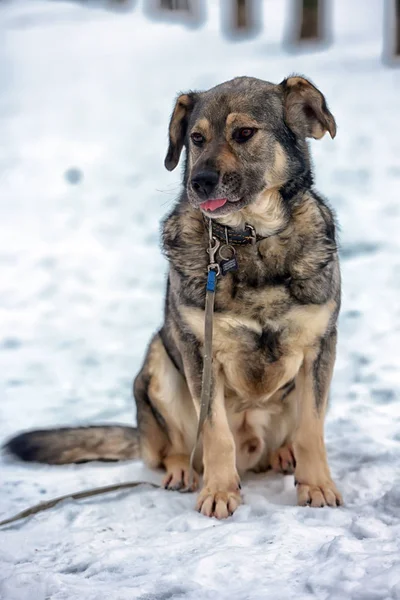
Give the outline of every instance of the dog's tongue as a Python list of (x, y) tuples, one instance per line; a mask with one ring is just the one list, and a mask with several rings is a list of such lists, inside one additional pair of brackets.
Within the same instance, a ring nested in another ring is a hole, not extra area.
[(214, 211), (219, 208), (223, 206), (227, 202), (227, 198), (221, 198), (217, 199), (207, 200), (200, 205), (203, 210)]

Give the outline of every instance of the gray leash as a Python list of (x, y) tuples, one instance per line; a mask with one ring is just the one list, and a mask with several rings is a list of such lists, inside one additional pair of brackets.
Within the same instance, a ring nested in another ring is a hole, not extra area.
[(78, 500), (108, 493), (121, 491), (134, 488), (142, 485), (146, 485), (155, 488), (159, 488), (160, 486), (151, 482), (139, 481), (134, 481), (130, 482), (125, 482), (91, 489), (68, 494), (46, 501), (40, 503), (22, 511), (11, 517), (0, 521), (0, 527), (8, 525), (38, 513), (52, 508), (61, 502), (67, 500)]
[(209, 246), (208, 250), (209, 258), (208, 272), (206, 289), (205, 312), (205, 321), (203, 359), (202, 388), (201, 395), (199, 421), (198, 424), (195, 444), (192, 451), (190, 461), (189, 484), (188, 491), (194, 482), (194, 470), (193, 465), (195, 455), (204, 424), (210, 409), (212, 390), (212, 349), (213, 327), (213, 318), (215, 297), (217, 278), (220, 273), (220, 268), (215, 259), (217, 253), (220, 246), (220, 242), (212, 233), (212, 224), (210, 218), (209, 231)]

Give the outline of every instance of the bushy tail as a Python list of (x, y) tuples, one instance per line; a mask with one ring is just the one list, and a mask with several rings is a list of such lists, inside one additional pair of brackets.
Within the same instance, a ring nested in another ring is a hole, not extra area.
[(6, 450), (25, 461), (37, 462), (51, 464), (58, 464), (81, 463), (91, 461), (114, 461), (140, 458), (139, 435), (137, 428), (125, 426), (112, 426), (98, 426), (29, 431), (14, 437), (4, 446)]

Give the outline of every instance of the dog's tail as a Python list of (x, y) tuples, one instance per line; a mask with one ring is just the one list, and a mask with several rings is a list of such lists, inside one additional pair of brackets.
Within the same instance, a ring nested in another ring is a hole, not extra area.
[(15, 436), (6, 443), (5, 449), (25, 461), (53, 464), (59, 464), (81, 463), (91, 461), (114, 461), (140, 458), (139, 433), (136, 428), (125, 426), (109, 425), (111, 426), (96, 426), (29, 431)]

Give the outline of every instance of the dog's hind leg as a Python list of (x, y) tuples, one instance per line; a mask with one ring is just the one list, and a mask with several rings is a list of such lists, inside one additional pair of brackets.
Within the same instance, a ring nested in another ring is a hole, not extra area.
[(293, 445), (293, 437), (296, 426), (297, 414), (297, 391), (294, 381), (282, 392), (280, 390), (276, 395), (276, 404), (280, 403), (281, 408), (281, 412), (272, 415), (268, 437), (273, 443), (269, 456), (269, 466), (274, 472), (286, 475), (295, 473), (296, 461)]
[(181, 489), (193, 491), (197, 490), (199, 479), (197, 473), (194, 472), (192, 483), (190, 480), (190, 457), (186, 454), (172, 454), (166, 457), (165, 457), (163, 462), (166, 472), (166, 474), (163, 480), (163, 485), (165, 489), (174, 490), (181, 490)]
[[(134, 385), (134, 393), (137, 405), (138, 421), (138, 427), (140, 434), (141, 455), (146, 465), (152, 468), (162, 467), (167, 471), (163, 480), (163, 484), (166, 489), (176, 490), (188, 487), (189, 482), (190, 454), (195, 441), (197, 419), (193, 403), (184, 378), (173, 363), (167, 353), (160, 336), (156, 334), (151, 343), (143, 367), (136, 379)], [(196, 489), (199, 477), (195, 474), (191, 489)]]
[(296, 466), (296, 461), (293, 448), (291, 444), (287, 444), (282, 446), (276, 450), (271, 453), (270, 461), (270, 465), (272, 469), (277, 473), (281, 473), (285, 475), (293, 474)]
[(327, 505), (334, 506), (342, 504), (342, 498), (331, 478), (327, 460), (324, 438), (324, 422), (330, 383), (335, 359), (336, 333), (335, 331), (322, 340), (317, 355), (310, 353), (304, 357), (304, 361), (296, 380), (296, 388), (298, 392), (298, 423), (294, 438), (294, 452), (296, 459), (295, 477), (297, 486), (298, 504), (318, 507)]

